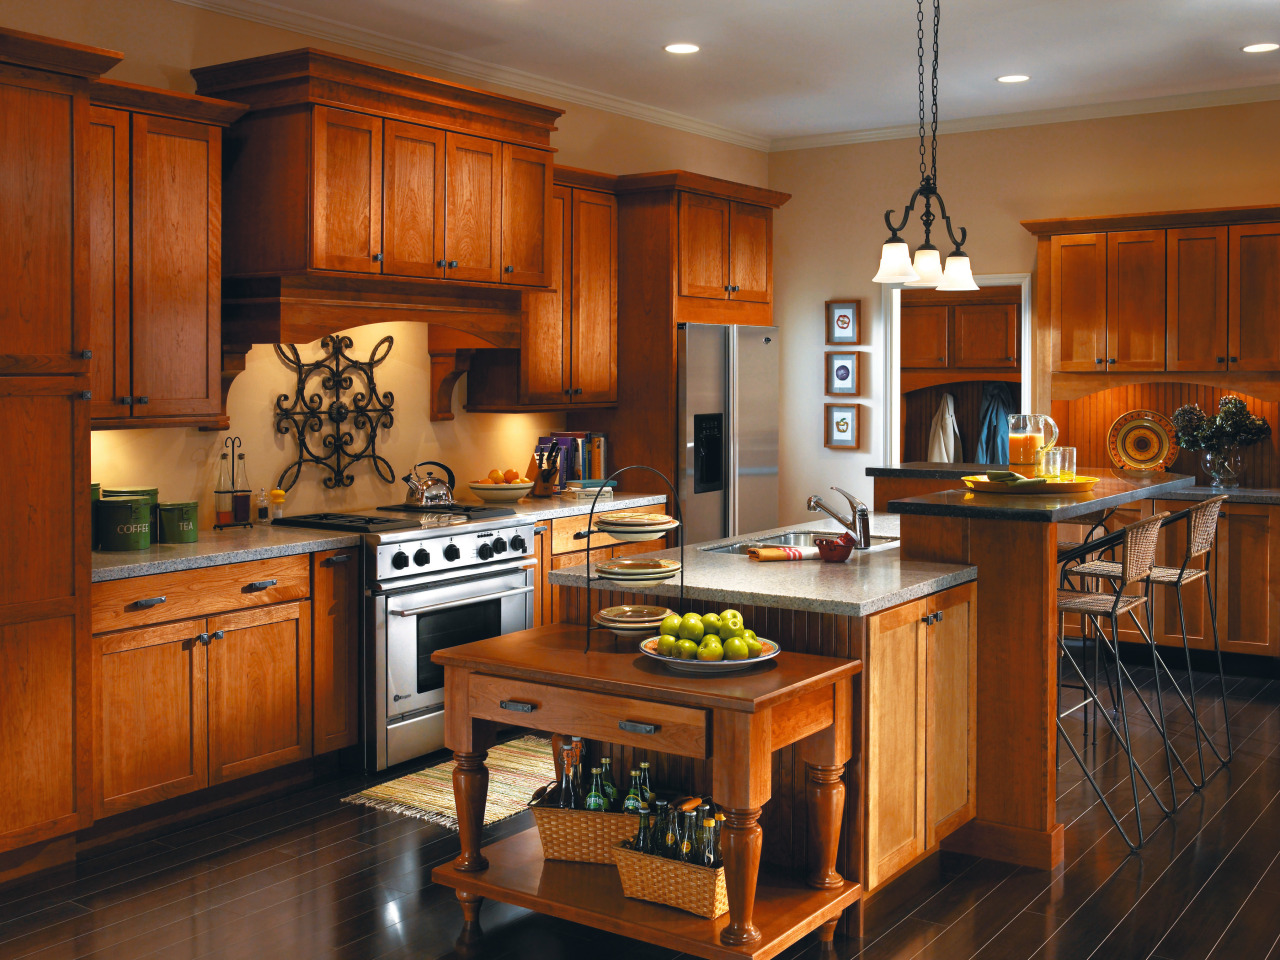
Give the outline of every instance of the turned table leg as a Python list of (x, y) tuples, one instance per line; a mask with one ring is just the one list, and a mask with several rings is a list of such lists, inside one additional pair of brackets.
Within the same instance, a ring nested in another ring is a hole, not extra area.
[[(468, 753), (454, 751), (455, 767), (453, 773), (453, 783), (461, 849), (459, 857), (454, 861), (454, 868), (461, 872), (477, 872), (487, 869), (488, 861), (481, 853), (481, 842), (489, 778), (484, 762), (487, 757), (487, 751)], [(458, 899), (464, 902), (464, 917), (468, 911), (461, 891)], [(477, 897), (475, 909), (478, 918), (479, 901)]]
[(477, 943), (482, 936), (479, 920), (480, 909), (484, 898), (477, 894), (456, 890), (456, 896), (463, 912), (463, 924), (455, 944), (460, 950), (466, 947)]
[(761, 939), (761, 933), (752, 922), (762, 846), (762, 829), (757, 821), (762, 811), (758, 808), (726, 810), (722, 843), (730, 923), (721, 931), (721, 943), (731, 946), (755, 943)]
[(842, 780), (843, 766), (808, 764), (807, 769), (806, 794), (808, 818), (807, 831), (807, 859), (809, 870), (806, 881), (811, 888), (824, 889), (841, 887), (845, 879), (835, 870), (845, 798), (845, 786)]

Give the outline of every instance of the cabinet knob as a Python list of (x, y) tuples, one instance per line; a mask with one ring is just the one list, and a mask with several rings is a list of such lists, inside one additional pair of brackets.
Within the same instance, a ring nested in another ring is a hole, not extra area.
[(372, 255), (373, 262), (383, 262), (385, 256), (381, 253), (377, 253)]
[(443, 259), (441, 259), (436, 262), (436, 266), (440, 268), (446, 267), (447, 261)]
[(921, 618), (921, 622), (927, 625), (932, 625), (934, 622), (934, 617), (933, 613)]
[(206, 631), (197, 635), (194, 639), (197, 642), (203, 645), (208, 646), (210, 642), (210, 636)]
[(504, 268), (504, 272), (509, 273), (513, 273), (515, 269), (513, 265), (506, 265)]
[(730, 288), (730, 292), (738, 292), (740, 288), (738, 285), (732, 285)]
[(86, 349), (81, 352), (81, 358), (87, 360), (92, 358), (93, 354), (91, 349)]
[(82, 391), (80, 394), (80, 399), (87, 401), (92, 399), (91, 391)]
[(140, 405), (147, 405), (149, 402), (149, 396), (139, 396), (137, 399), (137, 403)]
[(1013, 362), (1015, 361), (1015, 357), (1011, 356), (1008, 356), (1005, 358), (1006, 362)]
[(1239, 358), (1235, 356), (1231, 356), (1228, 360), (1232, 363), (1237, 363), (1239, 362)]
[(582, 388), (574, 388), (573, 393), (575, 395), (580, 395), (584, 392)]
[(725, 292), (729, 292), (731, 288), (730, 289), (730, 285), (725, 284), (723, 288)]
[(939, 611), (934, 614), (934, 622), (942, 622), (943, 618), (943, 611)]
[(450, 268), (457, 268), (460, 263), (456, 260), (451, 260), (446, 264)]
[(217, 630), (210, 635), (210, 639), (215, 639), (219, 640), (224, 639), (224, 632), (221, 630)]
[(1099, 358), (1095, 360), (1095, 364), (1096, 364), (1100, 365), (1106, 363), (1105, 359), (1101, 358)]
[(133, 403), (133, 398), (130, 396), (127, 396), (119, 398), (119, 403), (126, 406), (131, 406)]
[(937, 357), (937, 362), (942, 363), (946, 362), (944, 357)]
[(1110, 358), (1106, 361), (1108, 365), (1113, 365), (1117, 362), (1115, 358)]
[(1227, 362), (1226, 357), (1220, 356), (1218, 357), (1217, 358), (1217, 363), (1221, 364)]

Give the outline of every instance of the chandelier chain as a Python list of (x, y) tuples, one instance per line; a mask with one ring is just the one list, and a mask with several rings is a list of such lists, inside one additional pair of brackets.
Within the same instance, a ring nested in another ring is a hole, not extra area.
[[(918, 77), (920, 173), (922, 182), (928, 172), (925, 143), (926, 129), (924, 43), (925, 32), (924, 27), (924, 0), (917, 0)], [(935, 70), (934, 88), (936, 104), (936, 68)]]
[(932, 136), (931, 149), (931, 169), (930, 173), (936, 188), (936, 164), (937, 142), (938, 112), (938, 74), (939, 50), (940, 0), (934, 0), (932, 67), (932, 115), (931, 132)]

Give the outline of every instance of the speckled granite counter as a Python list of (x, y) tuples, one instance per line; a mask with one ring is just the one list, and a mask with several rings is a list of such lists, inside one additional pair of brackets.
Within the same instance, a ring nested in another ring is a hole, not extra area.
[[(855, 552), (845, 564), (830, 564), (817, 560), (760, 563), (743, 554), (712, 553), (710, 549), (795, 530), (842, 531), (834, 521), (824, 519), (686, 547), (684, 553), (685, 596), (690, 599), (709, 600), (728, 605), (760, 605), (811, 612), (863, 616), (976, 579), (975, 567), (901, 560), (896, 543)], [(586, 566), (582, 565), (551, 572), (549, 579), (552, 584), (581, 587), (586, 586)], [(896, 517), (878, 513), (872, 515), (872, 533), (881, 536), (897, 536)], [(643, 594), (659, 596), (680, 596), (680, 582), (677, 578), (642, 589)], [(659, 551), (654, 556), (679, 558), (679, 549)], [(613, 590), (626, 589), (606, 580), (599, 588)]]
[(1183, 501), (1199, 501), (1225, 493), (1228, 494), (1228, 502), (1267, 505), (1280, 505), (1280, 488), (1221, 488), (1209, 486), (1189, 486), (1162, 494), (1160, 499)]
[[(92, 555), (92, 581), (97, 582), (208, 567), (253, 560), (317, 552), (356, 545), (363, 541), (360, 534), (289, 527), (269, 527), (263, 526), (220, 531), (201, 531), (199, 541), (191, 544), (158, 544), (145, 551), (113, 552), (95, 551)], [(590, 513), (591, 501), (554, 497), (546, 500), (525, 500), (510, 505), (516, 512), (516, 516), (458, 526), (451, 529), (479, 529), (516, 519), (526, 522), (536, 522)], [(664, 503), (665, 495), (622, 495), (600, 502), (600, 512)], [(352, 510), (344, 512), (357, 513), (368, 511)], [(417, 531), (405, 531), (411, 536)]]
[(1062, 522), (1100, 510), (1144, 499), (1161, 498), (1179, 489), (1191, 486), (1195, 478), (1176, 474), (1162, 473), (1138, 477), (1103, 476), (1095, 487), (1087, 493), (1053, 495), (1043, 492), (1025, 493), (985, 493), (959, 489), (892, 500), (888, 504), (890, 511), (905, 515), (1042, 522)]

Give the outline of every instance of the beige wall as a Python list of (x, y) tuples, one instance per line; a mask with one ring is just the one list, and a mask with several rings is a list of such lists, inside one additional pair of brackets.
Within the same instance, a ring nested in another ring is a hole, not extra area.
[[(126, 59), (109, 74), (112, 78), (185, 91), (194, 90), (190, 68), (311, 45), (363, 59), (450, 78), (439, 71), (165, 0), (0, 0), (0, 25), (122, 51)], [(425, 325), (393, 323), (352, 330), (356, 355), (364, 354), (384, 334), (396, 338), (390, 360), (378, 371), (379, 388), (395, 393), (395, 424), (381, 449), (399, 476), (417, 461), (431, 459), (449, 463), (462, 479), (483, 477), (492, 467), (525, 469), (536, 435), (563, 426), (562, 415), (467, 414), (459, 408), (465, 396), (466, 377), (456, 390), (454, 422), (433, 423), (428, 420), (428, 363)], [(766, 154), (596, 109), (524, 96), (567, 109), (553, 138), (558, 163), (615, 173), (678, 168), (765, 186), (769, 162)], [(200, 499), (204, 525), (210, 524), (211, 496), (223, 434), (172, 428), (153, 430), (97, 431), (93, 438), (93, 479), (108, 485), (158, 485), (164, 499)], [(292, 377), (268, 346), (252, 349), (245, 372), (236, 379), (227, 405), (233, 433), (242, 437), (252, 485), (270, 487), (293, 457), (293, 441), (273, 432), (272, 410), (276, 395), (291, 389)], [(290, 494), (288, 510), (351, 509), (398, 500), (403, 485), (385, 486), (366, 464), (355, 468), (355, 486), (339, 492), (324, 489), (319, 469), (308, 467)], [(303, 355), (314, 355), (317, 345), (310, 345)]]
[[(782, 329), (781, 481), (783, 521), (802, 521), (804, 497), (838, 483), (870, 499), (871, 484), (862, 471), (869, 465), (883, 463), (884, 368), (880, 289), (871, 280), (885, 236), (884, 210), (903, 206), (918, 182), (916, 140), (899, 140), (772, 154), (769, 187), (794, 194), (777, 216), (775, 232), (775, 319)], [(1025, 219), (1280, 203), (1277, 159), (1280, 155), (1280, 102), (1265, 103), (948, 135), (939, 139), (940, 188), (956, 225), (967, 226), (974, 273), (987, 275), (1029, 273), (1034, 270), (1035, 240), (1018, 223)], [(867, 440), (861, 453), (824, 450), (822, 427), (823, 302), (840, 297), (864, 298), (871, 386), (868, 396)], [(915, 217), (906, 237), (913, 246), (923, 237)]]

